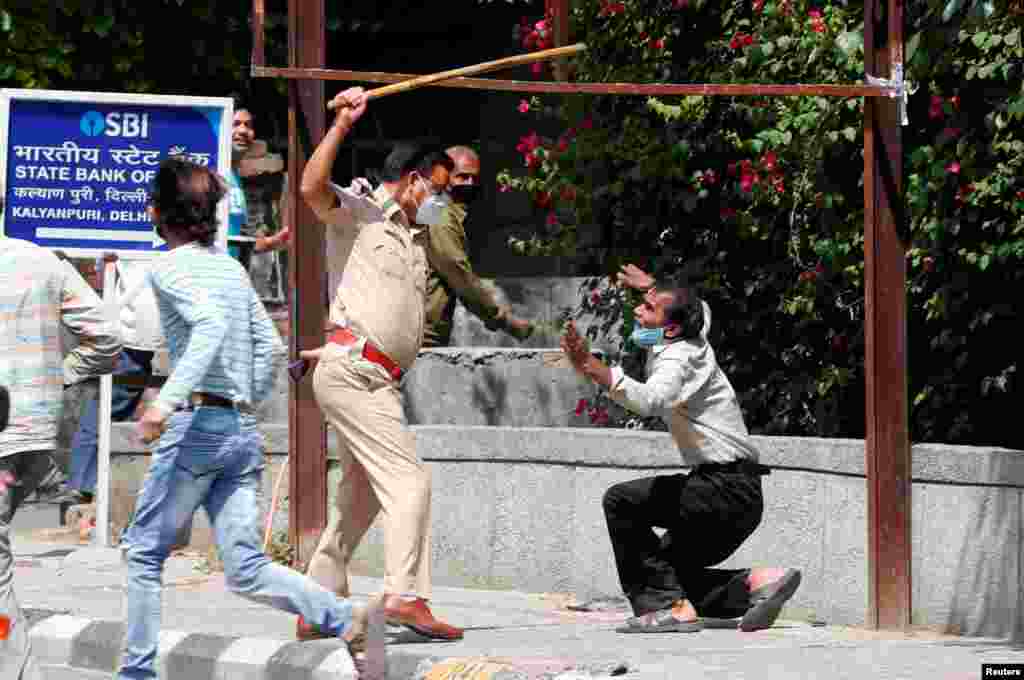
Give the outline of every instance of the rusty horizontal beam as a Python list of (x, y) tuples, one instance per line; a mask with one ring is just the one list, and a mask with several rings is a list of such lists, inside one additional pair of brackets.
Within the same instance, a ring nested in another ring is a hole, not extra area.
[[(573, 83), (542, 81), (526, 81), (460, 77), (435, 83), (435, 86), (483, 90), (559, 94), (604, 94), (657, 96), (692, 95), (748, 96), (755, 95), (794, 96), (875, 97), (888, 96), (892, 90), (886, 87), (870, 85), (788, 84), (699, 84), (658, 83), (644, 84), (622, 83)], [(419, 77), (419, 74), (304, 68), (263, 67), (253, 66), (252, 77), (380, 83), (395, 83)]]

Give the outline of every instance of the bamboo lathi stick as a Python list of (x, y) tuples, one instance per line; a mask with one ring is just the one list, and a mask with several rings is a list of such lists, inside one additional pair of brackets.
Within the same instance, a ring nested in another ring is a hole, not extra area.
[[(574, 55), (584, 51), (587, 47), (582, 42), (571, 45), (533, 52), (421, 76), (369, 90), (366, 94), (367, 99), (373, 99), (418, 89), (442, 81), (460, 77), (473, 76), (523, 64), (541, 62)], [(329, 109), (335, 108), (329, 105)]]

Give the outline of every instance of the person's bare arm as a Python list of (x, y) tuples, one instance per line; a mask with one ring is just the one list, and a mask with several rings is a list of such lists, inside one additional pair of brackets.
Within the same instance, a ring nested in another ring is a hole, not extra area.
[(335, 121), (308, 161), (302, 175), (300, 188), (303, 198), (323, 223), (340, 223), (351, 220), (351, 209), (339, 200), (330, 183), (331, 171), (341, 144), (355, 123), (365, 113), (367, 102), (364, 89), (359, 87), (347, 89), (335, 96), (330, 104), (337, 109)]
[(656, 285), (653, 277), (634, 265), (630, 264), (625, 264), (617, 274), (617, 281), (620, 286), (625, 286), (641, 292), (645, 292)]

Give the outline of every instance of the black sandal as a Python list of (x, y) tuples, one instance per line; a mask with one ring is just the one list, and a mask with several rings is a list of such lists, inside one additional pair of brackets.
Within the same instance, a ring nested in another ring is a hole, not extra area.
[(681, 621), (673, 617), (671, 607), (646, 614), (642, 616), (628, 618), (624, 625), (616, 628), (616, 632), (629, 634), (650, 633), (666, 633), (670, 632), (687, 633), (695, 633), (703, 630), (703, 624), (699, 619), (690, 621)]
[(775, 582), (750, 592), (751, 606), (741, 619), (739, 626), (740, 630), (747, 632), (770, 628), (778, 616), (785, 602), (792, 597), (801, 582), (801, 571), (794, 569), (787, 569), (783, 576)]

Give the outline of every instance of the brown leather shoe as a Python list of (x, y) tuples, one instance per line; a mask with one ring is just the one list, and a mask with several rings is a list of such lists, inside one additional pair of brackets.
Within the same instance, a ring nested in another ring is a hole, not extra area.
[(331, 639), (335, 637), (325, 632), (315, 625), (306, 623), (303, 617), (299, 616), (297, 621), (296, 632), (296, 638), (301, 641), (306, 641), (322, 639)]
[(454, 627), (435, 618), (425, 600), (420, 598), (410, 601), (404, 601), (396, 607), (385, 607), (385, 613), (388, 624), (395, 626), (404, 626), (423, 636), (436, 640), (453, 641), (462, 639), (464, 635), (463, 629)]

